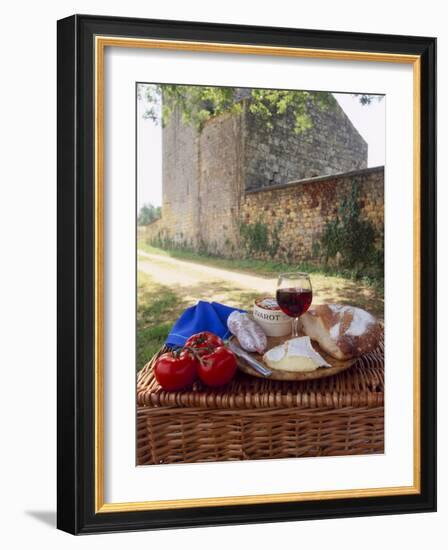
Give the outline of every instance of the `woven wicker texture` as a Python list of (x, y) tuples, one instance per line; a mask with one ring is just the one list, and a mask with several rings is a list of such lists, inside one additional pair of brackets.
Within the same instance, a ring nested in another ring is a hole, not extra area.
[(216, 461), (350, 455), (382, 453), (384, 449), (383, 407), (348, 407), (331, 413), (326, 409), (301, 410), (291, 409), (261, 409), (250, 411), (187, 409), (179, 413), (179, 409), (167, 408), (138, 408), (137, 464), (186, 463)]
[(152, 368), (155, 357), (140, 371), (137, 382), (137, 405), (144, 407), (181, 407), (230, 409), (273, 408), (283, 407), (318, 408), (326, 407), (335, 408), (354, 406), (358, 407), (365, 406), (373, 407), (382, 405), (384, 397), (384, 360), (383, 341), (373, 353), (362, 356), (350, 369), (332, 377), (301, 382), (287, 382), (256, 378), (239, 372), (233, 381), (222, 389), (216, 390), (208, 388), (197, 382), (190, 391), (167, 392), (162, 390), (155, 379)]
[(279, 382), (255, 378), (241, 373), (223, 389), (215, 390), (204, 387), (198, 382), (190, 391), (166, 392), (159, 387), (152, 372), (153, 360), (140, 371), (137, 382), (137, 464), (186, 463), (216, 461), (382, 453), (384, 449), (384, 351), (382, 342), (374, 352), (364, 356), (348, 370), (333, 377), (304, 382)]

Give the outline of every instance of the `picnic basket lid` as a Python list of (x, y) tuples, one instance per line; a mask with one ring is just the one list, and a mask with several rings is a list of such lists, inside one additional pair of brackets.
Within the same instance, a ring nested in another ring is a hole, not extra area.
[(162, 389), (155, 379), (152, 367), (156, 358), (167, 349), (163, 347), (139, 373), (137, 379), (137, 407), (167, 407), (215, 409), (302, 408), (378, 407), (384, 404), (384, 342), (382, 338), (374, 352), (361, 356), (353, 366), (347, 370), (331, 377), (305, 381), (277, 381), (253, 377), (240, 371), (231, 382), (222, 388), (215, 389), (206, 387), (198, 381), (188, 390), (168, 392)]

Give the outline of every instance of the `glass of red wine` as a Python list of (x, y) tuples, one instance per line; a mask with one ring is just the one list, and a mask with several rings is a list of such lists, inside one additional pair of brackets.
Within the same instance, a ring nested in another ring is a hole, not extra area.
[(295, 272), (289, 273), (283, 273), (279, 275), (276, 294), (277, 302), (281, 310), (288, 316), (293, 318), (292, 329), (292, 338), (299, 336), (299, 317), (309, 309), (312, 301), (312, 288), (310, 278), (307, 273)]

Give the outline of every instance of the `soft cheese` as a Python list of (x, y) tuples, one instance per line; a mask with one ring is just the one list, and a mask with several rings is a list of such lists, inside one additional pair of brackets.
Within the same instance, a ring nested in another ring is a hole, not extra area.
[(263, 360), (271, 369), (280, 370), (291, 372), (302, 372), (313, 371), (320, 367), (331, 367), (313, 348), (309, 336), (299, 337), (287, 341), (282, 344), (271, 349), (263, 355)]

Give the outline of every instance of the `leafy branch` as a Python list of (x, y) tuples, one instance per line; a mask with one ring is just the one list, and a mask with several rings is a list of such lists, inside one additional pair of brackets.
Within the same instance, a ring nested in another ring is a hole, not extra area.
[[(200, 130), (206, 121), (215, 116), (225, 113), (240, 113), (244, 107), (237, 92), (238, 88), (226, 87), (172, 85), (140, 85), (138, 89), (138, 97), (146, 101), (147, 108), (143, 116), (163, 125), (168, 123), (175, 109), (178, 109), (185, 124), (191, 124)], [(250, 89), (246, 96), (249, 100), (249, 111), (254, 115), (265, 122), (268, 128), (273, 128), (272, 117), (285, 115), (289, 112), (293, 112), (295, 119), (295, 132), (299, 133), (313, 126), (308, 111), (308, 107), (313, 104), (322, 109), (326, 109), (335, 105), (336, 101), (331, 93), (261, 89)]]
[[(145, 100), (147, 107), (143, 116), (165, 126), (170, 119), (174, 111), (178, 109), (185, 124), (191, 124), (200, 131), (205, 122), (211, 118), (224, 113), (238, 113), (242, 112), (241, 89), (230, 87), (179, 85), (166, 84), (162, 85), (153, 85), (139, 84), (138, 89), (138, 97)], [(289, 112), (293, 113), (295, 121), (294, 133), (300, 133), (312, 127), (313, 123), (309, 114), (309, 107), (313, 105), (321, 110), (332, 108), (338, 103), (330, 92), (318, 92), (287, 90), (263, 89), (249, 89), (243, 96), (249, 100), (248, 105), (249, 111), (265, 123), (268, 128), (273, 128), (272, 119), (276, 116), (284, 116)], [(356, 94), (362, 105), (370, 105), (374, 99), (380, 100), (384, 97), (368, 94)]]

